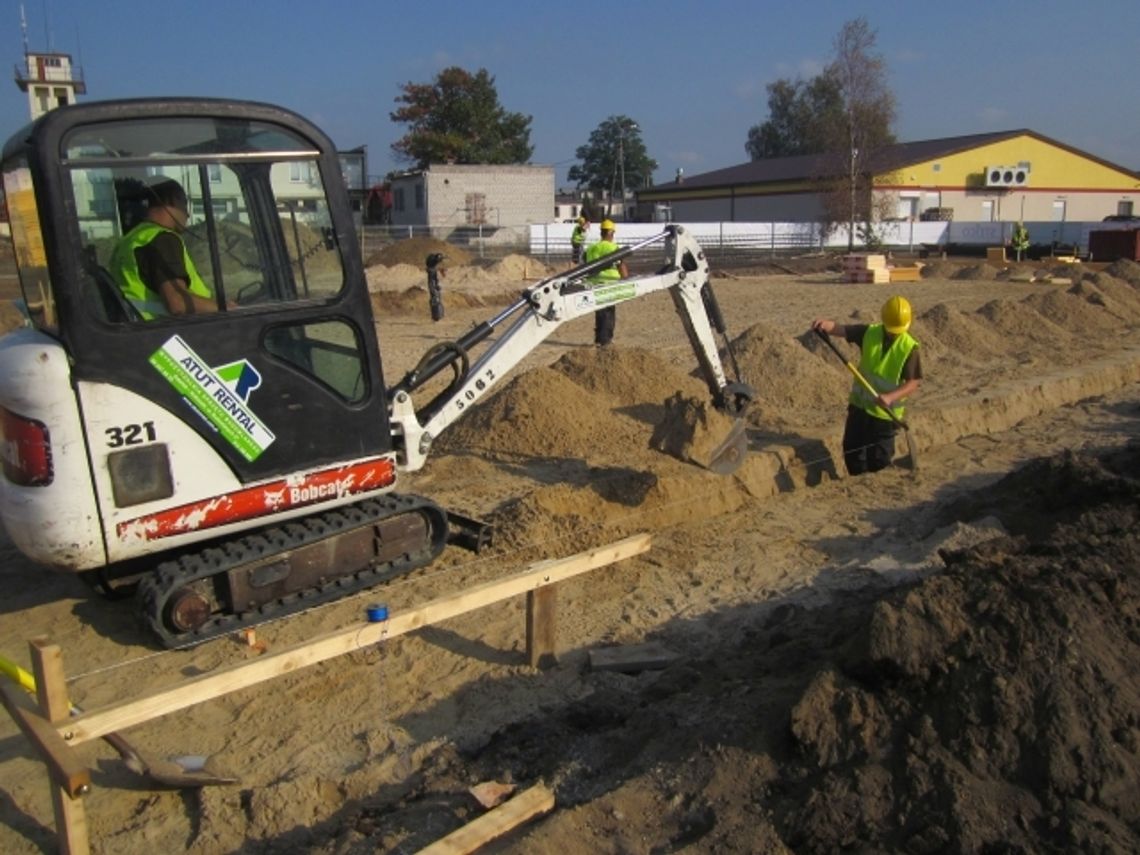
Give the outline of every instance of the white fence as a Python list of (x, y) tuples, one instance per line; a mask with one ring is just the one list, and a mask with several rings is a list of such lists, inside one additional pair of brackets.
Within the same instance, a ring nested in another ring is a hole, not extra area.
[[(727, 249), (772, 252), (842, 250), (848, 246), (848, 230), (845, 225), (823, 235), (818, 223), (724, 223), (689, 223), (684, 225), (706, 250)], [(875, 236), (884, 247), (915, 249), (952, 246), (999, 246), (1008, 244), (1015, 224), (1011, 222), (921, 222), (883, 222), (874, 224)], [(1079, 253), (1087, 253), (1089, 231), (1128, 229), (1128, 223), (1100, 222), (1044, 222), (1025, 222), (1031, 244), (1042, 246), (1060, 245), (1077, 247)], [(572, 224), (552, 223), (530, 225), (530, 253), (534, 255), (569, 255)], [(617, 243), (628, 244), (661, 233), (662, 223), (617, 223)], [(598, 224), (592, 224), (591, 238), (596, 238)], [(864, 244), (856, 235), (855, 246), (861, 248)]]

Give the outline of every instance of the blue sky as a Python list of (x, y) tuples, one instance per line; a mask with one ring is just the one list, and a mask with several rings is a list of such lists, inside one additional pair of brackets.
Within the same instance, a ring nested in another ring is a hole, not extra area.
[[(899, 109), (895, 131), (902, 142), (1025, 127), (1130, 169), (1140, 169), (1140, 4), (1137, 0), (938, 2), (763, 2), (759, 0), (619, 0), (610, 4), (429, 0), (397, 4), (388, 0), (305, 2), (196, 0), (192, 3), (127, 3), (120, 0), (24, 0), (29, 47), (71, 53), (84, 70), (89, 99), (195, 94), (269, 101), (298, 111), (320, 125), (342, 149), (368, 145), (368, 173), (378, 176), (400, 166), (389, 147), (404, 131), (389, 119), (401, 83), (428, 83), (449, 64), (491, 72), (504, 108), (532, 116), (533, 163), (555, 164), (560, 188), (577, 149), (608, 115), (626, 114), (638, 122), (650, 155), (660, 163), (656, 181), (671, 181), (678, 167), (692, 175), (745, 162), (747, 130), (767, 117), (766, 85), (779, 78), (813, 77), (831, 57), (833, 41), (844, 22), (862, 14), (875, 30)], [(23, 58), (19, 1), (0, 0), (0, 56), (16, 66)], [(5, 139), (29, 119), (26, 99), (11, 78), (0, 89), (0, 138)]]

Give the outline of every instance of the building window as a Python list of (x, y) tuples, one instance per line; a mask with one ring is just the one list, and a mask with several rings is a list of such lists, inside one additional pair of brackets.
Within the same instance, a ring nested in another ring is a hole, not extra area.
[(405, 197), (404, 188), (396, 188), (393, 192), (393, 207), (395, 211), (401, 212), (405, 210)]
[(417, 184), (415, 187), (415, 206), (416, 210), (422, 210), (424, 207), (424, 188), (422, 184)]
[(312, 174), (310, 162), (292, 162), (290, 165), (290, 181), (296, 183), (311, 183)]
[(208, 164), (207, 168), (209, 183), (214, 184), (221, 183), (222, 179), (222, 172), (220, 164)]

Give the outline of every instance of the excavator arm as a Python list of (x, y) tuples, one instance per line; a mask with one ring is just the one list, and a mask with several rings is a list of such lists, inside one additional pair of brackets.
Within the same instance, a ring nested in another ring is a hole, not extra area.
[[(663, 290), (669, 290), (716, 407), (738, 418), (754, 396), (752, 390), (741, 381), (709, 279), (709, 265), (699, 244), (681, 225), (668, 225), (664, 231), (610, 255), (540, 281), (524, 290), (520, 298), (497, 316), (477, 326), (456, 341), (436, 346), (390, 392), (391, 423), (396, 447), (402, 451), (400, 465), (410, 472), (423, 467), (434, 440), (496, 386), (514, 367), (563, 324), (589, 314)], [(592, 285), (586, 278), (653, 245), (664, 247), (665, 264), (654, 274)], [(433, 377), (450, 368), (454, 377), (445, 390), (417, 409), (412, 394)], [(743, 426), (739, 419), (727, 442), (736, 446), (731, 465), (715, 471), (729, 472), (742, 462)], [(722, 334), (737, 380), (727, 379), (713, 331)], [(470, 351), (486, 342), (486, 346), (474, 360)], [(503, 333), (491, 340), (497, 330)]]

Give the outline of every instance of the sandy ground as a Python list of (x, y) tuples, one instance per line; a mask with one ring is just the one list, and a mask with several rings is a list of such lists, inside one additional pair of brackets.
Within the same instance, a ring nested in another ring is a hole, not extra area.
[[(100, 742), (77, 749), (93, 770), (95, 789), (85, 802), (93, 848), (99, 852), (414, 852), (481, 813), (467, 788), (488, 780), (524, 788), (543, 780), (557, 795), (555, 812), (494, 846), (499, 852), (908, 851), (1136, 851), (1140, 849), (1139, 588), (1135, 557), (1136, 439), (1140, 430), (1140, 277), (1124, 265), (1063, 284), (943, 278), (893, 286), (843, 284), (831, 273), (714, 279), (742, 375), (759, 393), (749, 419), (750, 458), (734, 476), (718, 477), (649, 447), (671, 394), (703, 395), (680, 324), (666, 294), (618, 308), (617, 347), (596, 351), (589, 318), (559, 329), (498, 392), (442, 438), (428, 467), (401, 487), (497, 525), (495, 547), (477, 556), (451, 546), (434, 566), (366, 595), (259, 628), (256, 636), (270, 652), (361, 620), (367, 603), (382, 601), (394, 612), (552, 558), (643, 531), (653, 533), (652, 551), (559, 587), (559, 664), (541, 672), (525, 665), (523, 602), (504, 603), (134, 728), (126, 734), (149, 757), (205, 753), (242, 783), (187, 792), (164, 790), (133, 774)], [(225, 638), (187, 651), (157, 652), (134, 622), (129, 603), (101, 601), (78, 580), (44, 573), (4, 544), (1, 652), (27, 665), (26, 640), (44, 634), (61, 646), (74, 702), (92, 709), (262, 654)], [(909, 411), (921, 466), (847, 479), (837, 456), (848, 374), (806, 331), (813, 316), (870, 319), (892, 289), (913, 301), (927, 379)], [(449, 271), (444, 322), (429, 322), (425, 292), (382, 268), (372, 273), (386, 373), (398, 378), (433, 344), (461, 335), (536, 272), (503, 265), (497, 277)], [(52, 812), (44, 772), (7, 716), (0, 719), (0, 852), (53, 852)], [(625, 675), (589, 669), (589, 650), (651, 641), (678, 657), (664, 669)], [(1101, 523), (1055, 532), (1092, 506)]]

